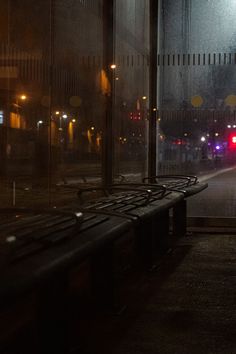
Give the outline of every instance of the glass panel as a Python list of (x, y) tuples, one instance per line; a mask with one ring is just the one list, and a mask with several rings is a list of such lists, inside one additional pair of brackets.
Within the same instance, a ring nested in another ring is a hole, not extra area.
[(53, 69), (52, 78), (53, 82), (52, 93), (52, 114), (51, 137), (52, 160), (53, 166), (52, 173), (54, 181), (59, 183), (60, 187), (53, 196), (54, 203), (58, 204), (63, 203), (75, 193), (64, 187), (75, 183), (79, 184), (92, 181), (101, 182), (101, 163), (103, 122), (105, 106), (104, 102), (103, 81), (103, 4), (102, 0), (90, 1), (74, 1), (56, 0), (53, 11), (53, 32)]
[(102, 90), (103, 26), (102, 0), (92, 1), (39, 1), (35, 3), (28, 0), (22, 1), (0, 1), (0, 17), (1, 21), (0, 42), (0, 161), (1, 197), (4, 204), (16, 206), (59, 205), (72, 196), (62, 185), (78, 182), (83, 183), (92, 179), (96, 181), (101, 181), (101, 161), (102, 123), (104, 112), (104, 95)]
[(115, 61), (117, 66), (114, 71), (115, 89), (115, 174), (120, 174), (132, 179), (136, 179), (140, 180), (140, 177), (144, 177), (146, 169), (147, 151), (147, 135), (148, 119), (149, 97), (149, 2), (141, 0), (125, 1), (127, 0), (121, 0), (116, 2), (116, 18)]
[[(182, 0), (172, 1), (162, 1), (161, 23), (160, 27), (162, 32), (158, 58), (158, 66), (160, 81), (159, 132), (159, 173), (190, 174), (200, 175), (200, 180), (207, 180), (210, 188), (197, 196), (189, 210), (191, 215), (202, 216), (234, 216), (234, 201), (232, 196), (235, 185), (232, 173), (227, 170), (235, 164), (236, 123), (235, 116), (236, 105), (235, 76), (235, 42), (232, 27), (236, 6), (234, 1), (192, 1)], [(230, 188), (226, 188), (229, 179), (232, 183)]]
[(0, 133), (1, 136), (0, 155), (1, 200), (3, 205), (19, 206), (36, 204), (49, 204), (49, 159), (48, 126), (50, 119), (48, 99), (50, 94), (49, 77), (50, 53), (50, 19), (49, 15), (50, 11), (49, 3), (39, 2), (32, 4), (31, 0), (23, 3), (19, 1), (1, 1), (0, 6), (1, 27), (0, 36)]

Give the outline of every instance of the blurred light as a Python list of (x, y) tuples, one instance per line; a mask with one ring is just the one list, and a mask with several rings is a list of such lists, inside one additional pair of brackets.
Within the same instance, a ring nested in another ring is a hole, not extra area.
[(145, 100), (148, 98), (145, 96), (143, 96), (142, 99)]
[(21, 101), (22, 100), (26, 100), (27, 96), (23, 94), (23, 95), (20, 96)]
[(41, 120), (40, 119), (37, 123), (37, 129), (39, 132), (39, 126), (43, 124), (43, 121)]
[(216, 147), (216, 150), (220, 150), (220, 146), (218, 144)]
[(153, 108), (153, 111), (157, 111), (157, 108)]
[(236, 128), (236, 125), (233, 125), (233, 128)]
[(227, 125), (227, 128), (231, 128), (231, 125)]
[(65, 119), (67, 119), (68, 118), (67, 114), (64, 114), (61, 116)]
[(72, 122), (75, 123), (76, 121), (76, 119), (72, 119)]
[(116, 64), (111, 64), (110, 67), (112, 69), (116, 69)]
[(58, 115), (61, 113), (58, 111), (56, 111), (55, 114)]
[(215, 133), (216, 138), (218, 135), (219, 137), (219, 133)]
[(200, 140), (203, 142), (207, 141), (206, 140), (206, 139), (203, 135)]
[(193, 107), (200, 107), (203, 103), (204, 102), (202, 97), (198, 95), (191, 97), (191, 103)]
[(95, 130), (95, 127), (93, 126), (92, 125), (91, 130)]
[(16, 236), (12, 235), (6, 237), (6, 241), (7, 243), (11, 243), (16, 241)]
[(232, 149), (236, 149), (236, 135), (234, 134), (230, 134), (229, 137), (229, 148)]
[(127, 140), (127, 138), (124, 138), (123, 141), (126, 142)]
[(209, 137), (211, 135), (208, 134), (205, 136)]
[(120, 79), (117, 77), (114, 79), (117, 81)]
[(4, 124), (3, 123), (4, 114), (3, 111), (0, 111), (0, 124)]
[(184, 133), (184, 136), (187, 137), (189, 135), (186, 133)]

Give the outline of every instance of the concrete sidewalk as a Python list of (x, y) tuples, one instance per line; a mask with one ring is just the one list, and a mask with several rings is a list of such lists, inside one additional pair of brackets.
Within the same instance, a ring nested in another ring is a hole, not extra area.
[(127, 310), (119, 317), (108, 317), (99, 323), (94, 322), (94, 325), (89, 328), (91, 341), (77, 352), (96, 354), (192, 354), (236, 354), (236, 235), (219, 235), (195, 234), (183, 238), (172, 252), (166, 255), (157, 271), (144, 274), (133, 286), (129, 286), (126, 294)]

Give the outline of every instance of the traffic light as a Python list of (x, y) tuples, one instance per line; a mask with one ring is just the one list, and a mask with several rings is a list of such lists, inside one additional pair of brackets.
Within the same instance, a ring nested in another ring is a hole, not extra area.
[(229, 141), (228, 139), (229, 145), (229, 149), (236, 149), (236, 133), (233, 133), (229, 135)]

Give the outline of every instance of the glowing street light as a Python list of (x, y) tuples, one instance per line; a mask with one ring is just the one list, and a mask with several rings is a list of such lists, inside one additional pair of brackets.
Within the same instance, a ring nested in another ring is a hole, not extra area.
[(37, 123), (37, 130), (39, 130), (40, 125), (44, 124), (43, 123), (42, 119), (41, 121), (40, 119)]
[(22, 94), (19, 98), (24, 101), (25, 100), (27, 99), (27, 96), (24, 94)]
[(200, 142), (205, 142), (206, 140), (206, 139), (203, 135), (200, 140), (202, 141)]

